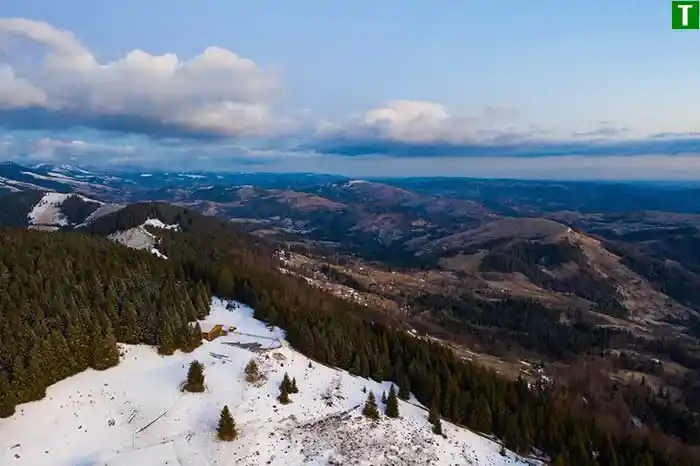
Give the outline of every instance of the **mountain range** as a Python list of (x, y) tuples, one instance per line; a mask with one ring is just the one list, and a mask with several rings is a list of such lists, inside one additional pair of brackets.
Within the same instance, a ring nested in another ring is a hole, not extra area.
[[(358, 179), (307, 174), (139, 172), (135, 170), (105, 171), (67, 166), (25, 166), (9, 163), (0, 165), (0, 226), (105, 236), (131, 248), (145, 250), (162, 259), (184, 260), (177, 231), (197, 230), (185, 240), (191, 251), (210, 248), (207, 241), (244, 249), (259, 248), (269, 269), (356, 307), (353, 311), (451, 349), (461, 359), (491, 369), (507, 380), (524, 380), (580, 395), (596, 412), (612, 414), (616, 424), (641, 431), (658, 432), (673, 450), (676, 444), (699, 445), (700, 299), (700, 186), (686, 185), (460, 179), (456, 178)], [(250, 305), (251, 290), (232, 296)], [(233, 230), (249, 239), (228, 238)], [(210, 252), (217, 258), (224, 250)]]

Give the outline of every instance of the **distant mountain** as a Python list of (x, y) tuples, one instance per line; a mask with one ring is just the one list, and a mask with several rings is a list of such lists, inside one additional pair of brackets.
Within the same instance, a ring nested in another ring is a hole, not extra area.
[(97, 210), (105, 204), (101, 202), (88, 198), (76, 193), (72, 193), (32, 190), (15, 192), (0, 196), (0, 226), (17, 226), (52, 230), (77, 226), (85, 221)]
[(700, 184), (678, 183), (655, 183), (523, 180), (454, 178), (405, 178), (380, 180), (386, 183), (412, 191), (432, 196), (475, 200), (500, 213), (508, 215), (541, 215), (545, 213), (566, 210), (588, 213), (603, 212), (663, 211), (681, 213), (700, 213)]

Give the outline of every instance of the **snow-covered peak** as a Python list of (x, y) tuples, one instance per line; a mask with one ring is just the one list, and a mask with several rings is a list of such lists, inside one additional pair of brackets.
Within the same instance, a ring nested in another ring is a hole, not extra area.
[[(49, 387), (45, 399), (21, 406), (12, 417), (0, 421), (0, 464), (27, 466), (159, 466), (164, 464), (198, 466), (227, 465), (266, 465), (279, 466), (345, 464), (378, 465), (469, 465), (511, 466), (527, 464), (510, 453), (502, 457), (499, 444), (467, 430), (443, 421), (444, 438), (433, 434), (424, 407), (415, 401), (399, 402), (400, 418), (382, 417), (374, 423), (360, 415), (368, 391), (373, 391), (379, 400), (391, 384), (374, 382), (313, 362), (290, 347), (284, 340), (284, 332), (254, 319), (252, 310), (243, 304), (215, 299), (206, 322), (221, 325), (229, 333), (203, 345), (190, 354), (178, 352), (172, 356), (159, 356), (153, 347), (122, 345), (122, 362), (116, 367), (100, 372), (89, 370)], [(192, 360), (198, 360), (204, 365), (206, 391), (199, 394), (181, 392), (180, 385)], [(231, 409), (239, 435), (232, 443), (217, 440), (215, 431), (220, 412), (225, 404)], [(296, 381), (300, 392), (291, 395), (291, 404), (281, 405), (276, 398), (285, 372)], [(261, 377), (253, 381), (246, 380), (244, 369), (250, 360), (256, 360)]]

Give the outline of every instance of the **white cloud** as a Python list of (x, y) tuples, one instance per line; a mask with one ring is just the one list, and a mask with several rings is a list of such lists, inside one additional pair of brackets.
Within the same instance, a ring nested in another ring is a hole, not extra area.
[(259, 135), (278, 130), (282, 122), (276, 117), (273, 107), (279, 95), (280, 85), (275, 73), (262, 68), (252, 61), (222, 48), (210, 47), (195, 57), (184, 60), (173, 54), (153, 55), (141, 50), (130, 51), (123, 58), (107, 63), (99, 63), (92, 53), (69, 32), (56, 29), (49, 24), (25, 19), (0, 19), (0, 41), (12, 50), (21, 50), (23, 40), (39, 46), (43, 60), (38, 68), (19, 63), (0, 63), (0, 108), (9, 109), (40, 107), (53, 112), (61, 112), (80, 115), (82, 123), (92, 117), (134, 119), (133, 130), (137, 131), (139, 126), (163, 125), (189, 131), (239, 136)]
[(384, 106), (368, 110), (362, 117), (352, 122), (342, 124), (325, 122), (319, 126), (319, 133), (325, 135), (340, 133), (350, 136), (367, 136), (396, 141), (419, 143), (438, 142), (451, 142), (455, 143), (487, 139), (507, 132), (525, 134), (525, 128), (516, 126), (518, 113), (513, 109), (501, 106), (488, 107), (479, 112), (468, 114), (456, 114), (442, 104), (433, 102), (416, 100), (392, 100)]
[(498, 143), (503, 144), (531, 141), (552, 142), (573, 140), (618, 139), (650, 136), (646, 133), (632, 132), (627, 128), (620, 128), (607, 121), (592, 122), (575, 132), (572, 128), (562, 128), (558, 130), (528, 123), (524, 117), (514, 108), (501, 105), (488, 106), (478, 111), (466, 112), (456, 112), (441, 103), (417, 100), (395, 100), (387, 102), (384, 106), (370, 109), (357, 119), (343, 122), (322, 121), (316, 124), (317, 134), (323, 137), (341, 136), (351, 139), (381, 140), (417, 144), (442, 143), (461, 144)]
[(16, 76), (13, 69), (9, 66), (5, 64), (0, 64), (0, 103), (4, 106), (12, 109), (25, 107), (38, 106), (47, 104), (47, 97), (45, 93), (27, 80)]

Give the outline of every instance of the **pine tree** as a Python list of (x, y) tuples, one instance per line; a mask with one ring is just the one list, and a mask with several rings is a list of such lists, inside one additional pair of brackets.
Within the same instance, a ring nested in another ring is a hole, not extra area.
[(245, 368), (246, 379), (249, 383), (253, 383), (259, 380), (261, 376), (258, 365), (254, 359), (251, 359)]
[(13, 415), (15, 411), (16, 401), (17, 401), (12, 390), (7, 376), (5, 372), (0, 372), (0, 418), (4, 418)]
[(505, 430), (503, 436), (504, 441), (507, 447), (513, 451), (520, 453), (523, 451), (522, 444), (522, 433), (517, 423), (517, 420), (514, 414), (510, 414), (507, 418), (505, 426)]
[(290, 388), (289, 392), (292, 394), (295, 394), (299, 392), (299, 390), (297, 386), (297, 383), (295, 378), (293, 378), (291, 382)]
[(225, 296), (230, 295), (232, 290), (234, 286), (234, 281), (233, 276), (230, 269), (226, 267), (221, 269), (217, 278), (216, 288), (216, 292), (221, 295)]
[(119, 328), (119, 335), (118, 333), (119, 340), (125, 343), (134, 344), (139, 343), (138, 315), (133, 305), (127, 302), (124, 306), (120, 319)]
[(278, 401), (282, 404), (289, 404), (290, 402), (288, 385), (283, 382), (280, 386), (280, 393), (278, 397)]
[(223, 441), (230, 441), (234, 440), (237, 436), (237, 432), (234, 420), (227, 405), (225, 405), (222, 410), (220, 416), (217, 432), (218, 438)]
[(441, 420), (439, 416), (438, 416), (433, 424), (433, 428), (432, 431), (437, 435), (443, 435)]
[(382, 404), (386, 405), (387, 401), (387, 398), (386, 393), (384, 390), (382, 393)]
[(398, 396), (401, 400), (408, 401), (410, 398), (410, 385), (407, 377), (403, 376), (400, 381), (399, 385)]
[(292, 388), (292, 383), (288, 375), (289, 374), (285, 372), (283, 379), (280, 385), (280, 390), (284, 389), (289, 395), (289, 393), (293, 393)]
[(117, 345), (117, 341), (111, 326), (108, 326), (103, 337), (102, 337), (98, 347), (95, 348), (95, 352), (93, 364), (93, 368), (97, 370), (104, 370), (119, 364), (119, 351)]
[(395, 418), (399, 417), (399, 412), (398, 401), (395, 389), (393, 384), (390, 389), (388, 397), (386, 400), (386, 408), (385, 413), (388, 417)]
[(437, 401), (437, 399), (434, 399), (430, 409), (429, 411), (428, 418), (429, 423), (433, 424), (440, 418), (439, 405)]
[(484, 396), (480, 396), (476, 404), (475, 410), (473, 411), (472, 416), (469, 422), (470, 426), (471, 427), (483, 433), (491, 433), (493, 428), (492, 413), (488, 402)]
[(175, 338), (173, 334), (172, 329), (169, 324), (165, 324), (161, 330), (158, 337), (158, 353), (162, 355), (172, 355), (175, 349)]
[(202, 364), (199, 361), (195, 360), (190, 364), (189, 368), (186, 381), (183, 387), (185, 391), (196, 393), (203, 392), (205, 388), (204, 381), (204, 369)]
[(371, 390), (367, 397), (366, 402), (363, 408), (362, 413), (364, 416), (370, 419), (375, 420), (379, 419), (379, 412), (377, 407), (375, 395)]
[(186, 322), (182, 331), (183, 333), (183, 342), (180, 348), (183, 352), (189, 353), (201, 345), (201, 327), (197, 321), (194, 325)]

